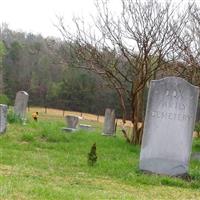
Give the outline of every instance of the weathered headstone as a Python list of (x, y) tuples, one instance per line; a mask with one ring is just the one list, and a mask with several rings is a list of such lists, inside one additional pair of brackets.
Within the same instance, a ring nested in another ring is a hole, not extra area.
[(111, 136), (115, 134), (115, 110), (113, 109), (107, 108), (105, 111), (104, 123), (103, 134), (104, 135), (109, 135)]
[(62, 130), (68, 132), (74, 132), (78, 130), (77, 126), (78, 127), (80, 117), (79, 116), (67, 115), (66, 117), (65, 115), (65, 120), (67, 127), (63, 127)]
[(79, 117), (78, 116), (68, 115), (66, 116), (65, 117), (65, 118), (67, 125), (68, 128), (76, 129), (79, 123)]
[(27, 92), (23, 91), (18, 91), (16, 95), (14, 109), (15, 114), (19, 116), (20, 118), (25, 119), (26, 117), (26, 112), (28, 100), (29, 96)]
[(140, 158), (140, 169), (149, 172), (166, 175), (174, 176), (178, 176), (186, 174), (188, 170), (188, 165), (191, 153), (192, 137), (192, 133), (194, 126), (197, 107), (199, 91), (198, 87), (192, 85), (183, 79), (176, 77), (169, 77), (159, 80), (151, 81), (149, 92), (145, 119), (144, 130)]
[(8, 109), (7, 105), (1, 104), (0, 105), (0, 134), (4, 133), (6, 131), (7, 125), (7, 107)]

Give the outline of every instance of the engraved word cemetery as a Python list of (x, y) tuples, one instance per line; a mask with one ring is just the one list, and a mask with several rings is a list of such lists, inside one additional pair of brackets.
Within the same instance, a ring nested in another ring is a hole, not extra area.
[(168, 77), (163, 79), (152, 81), (150, 86), (145, 119), (144, 131), (140, 159), (140, 169), (155, 173), (175, 176), (187, 173), (189, 160), (190, 159), (192, 140), (192, 135), (195, 121), (199, 92), (199, 88), (192, 85), (183, 79), (175, 77)]

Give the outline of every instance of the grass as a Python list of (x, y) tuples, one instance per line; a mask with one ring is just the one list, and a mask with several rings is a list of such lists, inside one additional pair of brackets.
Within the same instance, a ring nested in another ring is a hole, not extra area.
[[(61, 127), (65, 126), (63, 120), (59, 120), (42, 117), (37, 123), (30, 119), (25, 126), (18, 123), (9, 124), (6, 134), (0, 136), (0, 200), (45, 200), (96, 199), (139, 199), (137, 200), (146, 199), (150, 200), (161, 199), (200, 199), (200, 161), (191, 161), (190, 168), (190, 173), (193, 178), (191, 183), (180, 179), (154, 175), (145, 175), (138, 170), (140, 148), (126, 143), (123, 137), (118, 132), (117, 137), (106, 137), (101, 135), (101, 126), (96, 124), (97, 129), (91, 132), (79, 131), (73, 134), (61, 132)], [(87, 156), (94, 141), (96, 142), (98, 159), (94, 166), (88, 166), (87, 161)], [(193, 146), (193, 151), (200, 151), (200, 139), (195, 139)]]

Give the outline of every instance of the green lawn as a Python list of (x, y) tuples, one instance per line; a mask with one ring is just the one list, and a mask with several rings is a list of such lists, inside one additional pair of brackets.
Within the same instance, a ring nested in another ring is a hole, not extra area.
[[(145, 199), (149, 200), (162, 199), (200, 199), (200, 161), (192, 161), (190, 165), (190, 173), (193, 181), (189, 182), (179, 179), (153, 175), (144, 175), (138, 170), (140, 148), (126, 143), (123, 137), (118, 133), (117, 137), (109, 137), (101, 136), (101, 129), (97, 127), (97, 130), (91, 132), (81, 131), (73, 134), (67, 133), (63, 133), (60, 128), (64, 126), (64, 120), (62, 121), (40, 119), (38, 123), (30, 121), (25, 125), (15, 124), (9, 124), (6, 134), (0, 136), (0, 199), (3, 200), (40, 200), (47, 199), (45, 200), (92, 199), (136, 199), (140, 200)], [(96, 165), (92, 166), (88, 166), (87, 161), (87, 156), (94, 141), (96, 142), (98, 159)], [(200, 140), (196, 139), (193, 145), (193, 151), (200, 151)]]

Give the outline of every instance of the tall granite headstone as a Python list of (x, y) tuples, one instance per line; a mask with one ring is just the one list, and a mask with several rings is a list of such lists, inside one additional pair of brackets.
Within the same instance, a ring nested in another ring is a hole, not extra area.
[(1, 104), (0, 105), (0, 134), (4, 133), (6, 131), (7, 125), (7, 107), (8, 109), (7, 105)]
[(15, 114), (19, 116), (20, 118), (25, 119), (26, 117), (26, 112), (28, 100), (29, 96), (27, 92), (23, 91), (18, 91), (16, 95), (14, 107), (14, 110)]
[(104, 135), (109, 135), (113, 136), (111, 135), (115, 134), (115, 110), (113, 109), (107, 108), (105, 111), (104, 123), (103, 134)]
[(140, 169), (146, 171), (159, 174), (174, 176), (180, 176), (186, 174), (188, 170), (188, 165), (191, 153), (192, 137), (192, 133), (194, 126), (199, 94), (199, 88), (190, 84), (182, 78), (174, 77), (168, 77), (158, 80), (151, 81), (149, 92), (144, 127), (144, 131), (140, 156)]

